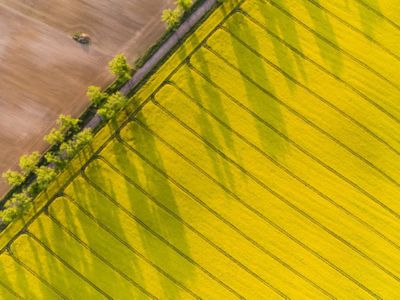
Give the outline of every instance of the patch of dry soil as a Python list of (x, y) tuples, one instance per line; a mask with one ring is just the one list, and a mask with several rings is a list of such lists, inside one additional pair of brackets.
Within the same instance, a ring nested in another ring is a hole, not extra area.
[[(36, 150), (43, 150), (46, 146), (41, 139), (54, 125), (55, 120), (60, 113), (78, 115), (87, 107), (88, 101), (84, 95), (88, 86), (93, 84), (103, 86), (113, 81), (107, 70), (107, 63), (116, 53), (123, 52), (132, 61), (145, 52), (165, 32), (165, 27), (160, 21), (160, 16), (163, 9), (174, 4), (172, 0), (0, 0), (0, 174), (7, 169), (16, 167), (20, 155)], [(71, 34), (78, 31), (88, 33), (92, 40), (91, 45), (81, 45), (71, 39)], [(0, 196), (9, 188), (0, 179)]]

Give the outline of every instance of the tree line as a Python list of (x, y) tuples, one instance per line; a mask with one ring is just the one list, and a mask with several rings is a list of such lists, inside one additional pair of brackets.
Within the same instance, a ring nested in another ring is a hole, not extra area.
[[(93, 131), (89, 128), (82, 128), (81, 120), (70, 116), (61, 114), (56, 122), (56, 126), (44, 137), (44, 141), (49, 145), (50, 149), (42, 156), (37, 150), (29, 154), (22, 155), (19, 160), (19, 170), (8, 170), (1, 175), (11, 187), (16, 187), (19, 192), (14, 192), (0, 213), (0, 222), (3, 226), (24, 215), (32, 205), (32, 200), (42, 191), (46, 189), (53, 180), (66, 166), (69, 161), (86, 145), (93, 139)], [(116, 114), (129, 100), (119, 92), (110, 94), (103, 91), (99, 86), (89, 86), (86, 95), (96, 109), (103, 122), (113, 118)], [(122, 54), (118, 54), (108, 64), (110, 72), (116, 76), (120, 80), (129, 80), (132, 75), (132, 68), (128, 63), (126, 57)]]

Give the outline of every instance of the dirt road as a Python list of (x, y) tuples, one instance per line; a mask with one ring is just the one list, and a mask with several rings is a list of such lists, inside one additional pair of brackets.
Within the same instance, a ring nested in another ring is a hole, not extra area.
[[(22, 1), (8, 0), (0, 0), (0, 173), (9, 168), (15, 168), (20, 155), (36, 150), (43, 150), (45, 146), (41, 139), (54, 125), (55, 120), (60, 113), (79, 115), (88, 104), (85, 94), (87, 86), (92, 84), (104, 86), (112, 80), (107, 69), (107, 63), (116, 53), (123, 52), (132, 60), (139, 56), (161, 36), (165, 29), (160, 20), (161, 10), (173, 4), (173, 0), (29, 0)], [(83, 46), (71, 40), (71, 34), (78, 31), (86, 32), (92, 37), (92, 43), (88, 46)], [(5, 183), (0, 179), (0, 196), (8, 189)]]

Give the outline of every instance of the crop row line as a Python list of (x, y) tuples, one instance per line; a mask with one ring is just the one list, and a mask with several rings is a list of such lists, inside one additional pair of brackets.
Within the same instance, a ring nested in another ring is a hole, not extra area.
[[(289, 138), (277, 129), (275, 128), (248, 108), (246, 109), (249, 113), (283, 138), (293, 145), (302, 152), (314, 160), (322, 166), (351, 185), (366, 196), (378, 204), (394, 216), (400, 219), (400, 215), (381, 201), (358, 185), (336, 170), (332, 167), (331, 167)], [(190, 64), (188, 64), (191, 68), (193, 70), (205, 79), (224, 94), (230, 98), (236, 100), (235, 104), (241, 102), (236, 99), (230, 94), (225, 91), (219, 86), (214, 83), (214, 82), (207, 78), (207, 76)], [(246, 74), (240, 73), (250, 81), (262, 91), (270, 97), (283, 105), (285, 105), (283, 101), (268, 91), (250, 78)], [(237, 69), (232, 64), (215, 52), (212, 52), (218, 57), (229, 65)], [(301, 115), (290, 107), (286, 105), (287, 109), (295, 112), (301, 119)], [(240, 104), (243, 109), (244, 105)], [(237, 71), (241, 72), (240, 70)]]
[[(333, 136), (325, 130), (320, 127), (299, 113), (294, 109), (288, 105), (283, 101), (268, 91), (257, 82), (251, 78), (221, 55), (205, 44), (205, 48), (221, 59), (231, 67), (238, 71), (238, 72), (250, 82), (255, 85), (266, 94), (267, 92), (269, 96), (273, 97), (273, 99), (286, 108), (309, 125), (320, 132), (342, 148), (343, 148), (351, 154), (378, 172), (388, 180), (400, 188), (400, 183), (390, 176), (383, 171), (374, 164), (367, 159)], [(297, 84), (304, 87), (301, 83), (291, 77), (287, 77)], [(239, 41), (244, 44), (240, 39)], [(245, 46), (249, 47), (248, 45)]]
[[(15, 262), (17, 263), (24, 269), (30, 273), (42, 283), (48, 287), (54, 292), (62, 299), (68, 299), (66, 295), (63, 294), (59, 289), (55, 287), (48, 281), (40, 275), (20, 259), (16, 257), (16, 256), (11, 249), (12, 248), (8, 248), (8, 252)], [(72, 269), (70, 269), (66, 266), (70, 271)]]
[[(176, 279), (170, 274), (157, 265), (127, 242), (111, 229), (92, 214), (78, 203), (78, 201), (68, 194), (64, 194), (64, 197), (68, 198), (75, 206), (94, 222), (101, 228), (116, 239), (125, 247), (135, 255), (144, 261), (152, 267), (158, 272), (173, 282), (184, 290), (191, 294), (196, 298), (200, 297), (182, 283)], [(109, 201), (119, 209), (119, 205), (116, 205), (117, 201), (108, 194), (88, 177), (83, 171), (81, 175), (86, 182), (101, 194)], [(101, 159), (102, 161), (106, 161), (99, 157), (95, 159)], [(125, 210), (121, 210), (122, 212), (126, 214)], [(128, 217), (132, 219), (130, 215), (127, 214)]]
[(24, 298), (12, 289), (12, 288), (5, 284), (1, 282), (0, 281), (0, 285), (14, 296), (18, 299), (26, 299)]
[[(126, 280), (130, 284), (136, 287), (149, 297), (153, 299), (157, 299), (157, 297), (147, 290), (134, 280), (126, 274), (112, 264), (105, 258), (96, 251), (92, 249), (89, 245), (84, 242), (75, 234), (59, 221), (55, 217), (49, 213), (46, 213), (46, 216), (54, 223), (63, 231), (77, 241), (83, 248), (87, 249), (90, 253), (96, 257), (105, 265), (114, 271)], [(40, 241), (40, 236), (36, 238)]]
[[(341, 78), (340, 76), (336, 75), (318, 63), (295, 47), (291, 45), (273, 32), (264, 26), (251, 16), (244, 11), (240, 12), (256, 25), (265, 31), (271, 36), (278, 41), (293, 53), (300, 58), (309, 62), (328, 75), (338, 81), (342, 83), (366, 101), (398, 124), (400, 124), (400, 119), (377, 103), (371, 98), (352, 85), (352, 84)], [(274, 64), (260, 53), (256, 52), (255, 54), (257, 55), (286, 77), (297, 84), (302, 87), (322, 102), (326, 104), (338, 112), (346, 118), (385, 145), (395, 153), (400, 156), (400, 152), (366, 126), (361, 123), (329, 101), (295, 79), (283, 70)], [(241, 41), (239, 37), (238, 37), (227, 28), (223, 27), (230, 34), (238, 40)], [(246, 47), (250, 48), (243, 40), (242, 42)], [(255, 52), (255, 50), (251, 48), (253, 52)]]
[[(244, 201), (238, 196), (219, 182), (212, 177), (206, 172), (199, 167), (177, 150), (173, 147), (165, 142), (166, 141), (160, 140), (170, 148), (178, 155), (184, 159), (189, 163), (195, 168), (202, 173), (228, 193), (229, 196), (240, 203), (259, 217), (263, 219), (269, 224), (274, 226), (276, 228), (280, 228), (265, 216)], [(227, 224), (229, 224), (229, 222), (221, 216), (196, 196), (184, 187), (169, 175), (167, 174), (152, 163), (135, 149), (122, 140), (123, 144), (129, 149), (135, 153), (154, 168), (154, 169), (160, 173), (175, 185), (177, 186), (192, 198), (197, 199), (201, 201), (203, 206), (205, 207), (214, 214), (217, 214), (217, 217), (222, 221)], [(239, 230), (235, 225), (234, 229), (247, 239), (248, 239), (246, 235)], [(346, 277), (351, 280), (351, 276), (341, 273)], [(338, 272), (337, 266), (331, 264), (331, 268), (333, 266)], [(360, 283), (357, 284), (361, 287), (364, 286)], [(316, 254), (321, 258), (321, 256), (315, 252), (313, 253)], [(160, 139), (159, 135), (154, 137)], [(281, 229), (281, 233), (285, 230)], [(284, 267), (288, 264), (284, 263)], [(365, 286), (364, 289), (369, 290)], [(297, 240), (292, 240), (295, 242)], [(273, 256), (277, 258), (274, 254)], [(353, 283), (355, 280), (353, 278)], [(287, 237), (291, 238), (290, 236)]]
[[(105, 192), (97, 185), (84, 173), (83, 174), (86, 181), (96, 189), (109, 200), (139, 225), (166, 245), (170, 248), (176, 252), (185, 259), (190, 262), (197, 267), (204, 273), (240, 298), (244, 298), (238, 294), (238, 293), (221, 281), (215, 276), (198, 263), (194, 261), (191, 257), (184, 253), (174, 245), (172, 244), (158, 233), (156, 232), (140, 219), (120, 204), (108, 194)], [(113, 165), (107, 161), (104, 157), (98, 155), (98, 159), (100, 159), (106, 163), (110, 166)]]
[[(135, 188), (143, 194), (144, 196), (166, 212), (179, 222), (188, 228), (203, 239), (214, 247), (219, 247), (209, 240), (192, 226), (186, 222), (158, 199), (147, 192), (143, 187), (139, 185), (126, 175), (124, 174), (112, 164), (105, 158), (100, 156), (96, 159), (104, 162), (108, 166), (120, 177), (124, 180), (131, 186)], [(90, 185), (115, 205), (117, 203), (116, 199), (96, 183), (84, 172), (82, 172), (82, 176), (86, 181)], [(146, 257), (135, 250), (135, 252), (146, 260), (150, 264), (159, 270), (163, 274), (172, 279), (176, 284), (180, 285), (186, 289), (190, 290), (167, 272), (161, 269), (160, 267), (153, 263)], [(96, 219), (98, 223), (105, 227), (112, 235), (117, 237), (125, 246), (133, 249), (133, 247), (127, 243), (122, 240), (117, 234), (112, 232), (111, 230)], [(75, 201), (74, 201), (77, 206), (86, 213), (90, 214)], [(244, 298), (237, 291), (233, 292), (240, 298)], [(218, 250), (223, 252), (225, 255), (230, 256), (230, 255), (220, 248)], [(186, 260), (186, 256), (182, 256), (179, 252), (176, 253)], [(193, 291), (189, 291), (197, 297)], [(94, 215), (91, 217), (95, 219)], [(161, 239), (160, 241), (165, 244)], [(197, 267), (196, 264), (193, 266)], [(132, 219), (130, 215), (128, 216)], [(189, 260), (190, 264), (192, 262)], [(211, 278), (214, 280), (212, 276)], [(226, 287), (222, 285), (224, 288)], [(136, 221), (135, 219), (132, 220)]]
[[(188, 162), (199, 171), (207, 176), (211, 180), (222, 188), (232, 197), (267, 223), (296, 243), (331, 267), (333, 268), (346, 278), (352, 281), (365, 290), (373, 294), (370, 290), (324, 257), (302, 242), (289, 233), (284, 229), (272, 221), (266, 216), (243, 200), (236, 194), (221, 183), (219, 182), (172, 146), (153, 132), (152, 134), (159, 139), (185, 160)], [(205, 144), (212, 149), (223, 158), (231, 164), (232, 164), (264, 189), (265, 189), (288, 206), (307, 218), (320, 227), (329, 234), (336, 238), (342, 239), (323, 225), (303, 211), (293, 204), (287, 199), (272, 189), (233, 160), (215, 146), (206, 140), (185, 124), (170, 112), (159, 104), (155, 102), (155, 104), (165, 111), (169, 115), (173, 118), (183, 127), (188, 130)], [(227, 124), (226, 127), (233, 131)], [(358, 248), (353, 250), (359, 252)], [(371, 260), (374, 259), (367, 257)], [(240, 138), (244, 138), (241, 135)]]
[[(266, 121), (259, 116), (257, 114), (241, 103), (231, 95), (229, 94), (220, 87), (213, 82), (202, 73), (198, 70), (192, 66), (192, 69), (225, 95), (226, 96), (237, 105), (246, 111), (273, 131), (280, 136), (289, 142), (296, 146), (297, 144), (293, 141), (291, 140), (285, 135)], [(348, 179), (343, 175), (339, 173), (338, 173), (340, 178), (344, 178), (346, 182), (351, 181)], [(307, 154), (307, 152), (302, 151), (302, 148), (297, 148), (305, 154)], [(396, 217), (399, 218), (396, 213), (395, 214)], [(314, 158), (311, 155), (310, 158)], [(327, 170), (331, 171), (330, 169)], [(337, 171), (333, 172), (336, 173)], [(309, 185), (308, 182), (307, 185)]]
[(351, 29), (352, 31), (357, 32), (357, 33), (362, 35), (370, 41), (379, 47), (397, 60), (400, 61), (400, 56), (396, 54), (388, 48), (371, 36), (363, 31), (344, 20), (317, 1), (315, 0), (306, 0), (308, 1), (321, 10), (332, 16), (347, 27)]
[[(258, 245), (255, 241), (251, 239), (241, 231), (237, 227), (237, 226), (227, 220), (221, 215), (213, 209), (197, 196), (169, 175), (163, 170), (161, 169), (146, 157), (134, 148), (128, 144), (119, 136), (118, 141), (125, 147), (140, 158), (147, 164), (149, 165), (156, 171), (177, 187), (187, 195), (203, 207), (220, 220), (226, 225), (238, 233), (249, 242)], [(252, 272), (255, 276), (267, 286), (274, 290), (277, 294), (284, 298), (288, 297), (281, 291), (274, 287), (269, 283), (257, 275), (256, 273)], [(264, 247), (258, 246), (262, 248)]]
[[(294, 173), (289, 169), (280, 163), (270, 155), (251, 142), (241, 134), (232, 128), (224, 122), (213, 113), (202, 105), (191, 96), (173, 82), (169, 83), (175, 87), (175, 88), (189, 99), (203, 111), (207, 113), (211, 117), (224, 127), (242, 140), (252, 148), (270, 161), (275, 165), (286, 173), (293, 178), (301, 183), (307, 188), (336, 207), (344, 211), (348, 215), (353, 218), (360, 223), (376, 234), (390, 243), (397, 248), (400, 249), (400, 246), (378, 231), (371, 225), (357, 216), (352, 213), (351, 212), (314, 186)], [(244, 108), (241, 106), (242, 109), (246, 110), (247, 114), (249, 112), (248, 108)], [(236, 101), (231, 99), (236, 105), (237, 105)], [(271, 127), (273, 126), (269, 124)], [(170, 112), (167, 113), (171, 114)]]
[[(277, 133), (284, 138), (289, 142), (294, 145), (301, 151), (308, 156), (313, 159), (315, 158), (316, 160), (321, 162), (328, 170), (331, 170), (331, 168), (314, 156), (300, 146), (296, 143), (280, 132), (274, 127), (268, 123), (260, 117), (249, 110), (250, 109), (246, 108), (247, 111), (252, 113), (252, 115), (254, 114), (254, 116)], [(373, 260), (364, 254), (365, 253), (359, 252), (364, 256), (368, 257), (371, 261), (371, 262), (375, 262), (379, 267), (389, 275), (398, 281), (400, 281), (400, 279), (396, 275), (389, 271), (385, 268), (381, 266)], [(339, 236), (335, 234), (337, 238), (341, 240), (350, 247), (354, 247), (349, 242), (345, 241)], [(354, 248), (356, 252), (360, 251), (358, 249)], [(345, 176), (338, 173), (339, 174), (348, 180)], [(392, 242), (390, 243), (394, 244), (398, 249), (398, 246)], [(230, 99), (234, 97), (230, 95)], [(387, 237), (386, 240), (390, 241)], [(201, 72), (199, 71), (197, 70), (197, 72)]]
[[(159, 200), (155, 197), (147, 192), (142, 186), (138, 184), (108, 161), (105, 157), (99, 157), (99, 159), (105, 163), (116, 173), (132, 186), (134, 187), (147, 197), (146, 198), (153, 202), (159, 207), (165, 211), (180, 223), (186, 227), (218, 251), (237, 265), (249, 274), (254, 277), (265, 285), (265, 281), (255, 272), (235, 258), (223, 249), (208, 238), (198, 230), (187, 222), (165, 205)], [(102, 191), (107, 194), (104, 190), (85, 175), (85, 179), (92, 185), (97, 189)], [(207, 209), (208, 206), (202, 205), (202, 207)], [(220, 220), (222, 220), (218, 216), (214, 216)], [(108, 197), (112, 197), (108, 193)], [(139, 158), (144, 161), (140, 156)], [(266, 286), (270, 287), (268, 284)], [(144, 162), (147, 163), (147, 161)]]
[(349, 58), (365, 68), (366, 69), (373, 73), (378, 77), (385, 81), (398, 90), (400, 90), (400, 87), (395, 83), (369, 65), (358, 58), (346, 50), (340, 47), (330, 40), (318, 32), (313, 29), (296, 17), (282, 7), (273, 0), (258, 0), (265, 3), (269, 3), (276, 8), (286, 15), (291, 19), (302, 26), (316, 37), (345, 55), (349, 57)]
[(363, 1), (361, 0), (354, 0), (359, 3), (372, 12), (384, 19), (390, 23), (399, 30), (400, 30), (400, 25), (396, 23), (396, 22), (392, 20), (384, 14), (378, 10), (379, 9), (374, 8)]

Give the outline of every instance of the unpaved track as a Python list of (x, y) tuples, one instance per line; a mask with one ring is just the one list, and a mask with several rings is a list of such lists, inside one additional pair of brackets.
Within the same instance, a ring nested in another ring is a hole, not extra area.
[[(165, 29), (160, 20), (161, 10), (173, 4), (173, 0), (35, 0), (16, 1), (12, 0), (0, 0), (0, 173), (9, 168), (16, 168), (19, 155), (46, 148), (41, 138), (51, 129), (59, 113), (79, 115), (88, 104), (85, 95), (87, 86), (93, 84), (104, 86), (112, 80), (107, 69), (107, 63), (116, 53), (123, 52), (132, 60), (139, 56), (161, 36)], [(70, 36), (75, 31), (84, 31), (92, 37), (92, 45), (82, 46), (72, 40)], [(0, 186), (0, 196), (8, 189), (1, 179)]]

